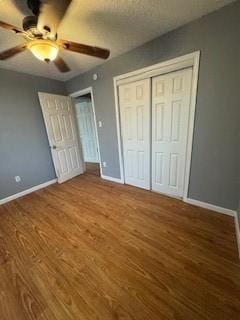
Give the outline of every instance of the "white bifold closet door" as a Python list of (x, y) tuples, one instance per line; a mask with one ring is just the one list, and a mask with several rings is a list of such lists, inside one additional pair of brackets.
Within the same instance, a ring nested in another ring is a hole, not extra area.
[(125, 176), (125, 182), (128, 184), (140, 187), (146, 189), (150, 189), (150, 99), (151, 95), (150, 88), (150, 79), (148, 79), (121, 85), (119, 87), (119, 99), (121, 123), (121, 128), (123, 147), (123, 153)]
[(190, 103), (190, 98), (192, 75), (192, 68), (188, 68), (180, 71), (170, 73), (152, 78), (152, 189), (165, 194), (179, 197), (183, 197), (184, 180), (186, 156)]

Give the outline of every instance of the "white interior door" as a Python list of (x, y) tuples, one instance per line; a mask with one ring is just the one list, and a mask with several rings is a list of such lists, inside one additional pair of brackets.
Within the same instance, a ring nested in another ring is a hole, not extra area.
[(152, 190), (179, 197), (183, 197), (184, 180), (186, 156), (188, 128), (190, 105), (190, 100), (192, 73), (192, 68), (182, 70), (152, 78)]
[(119, 86), (119, 99), (122, 135), (124, 164), (125, 172), (125, 182), (128, 184), (140, 187), (146, 189), (150, 189), (150, 95), (150, 79), (143, 80)]
[(42, 109), (52, 155), (58, 182), (61, 183), (78, 175), (83, 173), (83, 162), (81, 158), (80, 148), (78, 143), (76, 123), (74, 117), (72, 101), (70, 97), (63, 96), (44, 93), (39, 93), (40, 102)]
[(89, 100), (90, 101), (76, 102), (75, 107), (77, 118), (79, 129), (80, 140), (82, 145), (84, 161), (87, 162), (91, 162), (98, 163), (99, 161), (97, 141), (93, 110), (91, 101)]

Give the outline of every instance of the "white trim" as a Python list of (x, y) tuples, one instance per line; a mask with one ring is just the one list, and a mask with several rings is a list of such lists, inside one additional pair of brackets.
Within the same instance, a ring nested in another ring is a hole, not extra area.
[(116, 114), (117, 132), (118, 141), (119, 159), (121, 179), (124, 181), (124, 169), (123, 160), (122, 145), (120, 120), (119, 111), (118, 91), (117, 87), (121, 84), (139, 80), (144, 79), (163, 74), (183, 69), (183, 68), (192, 67), (193, 69), (191, 98), (190, 109), (189, 122), (188, 137), (186, 157), (186, 161), (184, 179), (184, 184), (183, 201), (186, 201), (187, 199), (189, 187), (190, 173), (192, 153), (192, 147), (194, 127), (195, 111), (196, 107), (197, 91), (200, 57), (200, 50), (192, 53), (163, 62), (125, 74), (117, 76), (113, 78), (114, 87), (115, 105)]
[(183, 201), (187, 201), (186, 200), (188, 196), (190, 179), (191, 161), (192, 159), (193, 139), (194, 131), (195, 115), (197, 99), (198, 79), (199, 75), (200, 57), (200, 52), (198, 52), (194, 57), (193, 69), (192, 78), (192, 89), (190, 106), (189, 123), (188, 132), (187, 143), (186, 160), (185, 167), (184, 182)]
[(122, 179), (110, 177), (110, 176), (101, 175), (101, 177), (102, 179), (118, 183), (123, 184), (124, 184), (124, 181)]
[(234, 216), (235, 224), (236, 236), (238, 251), (239, 257), (240, 259), (240, 226), (239, 224), (240, 222), (238, 218), (238, 213), (236, 212)]
[[(96, 133), (97, 141), (98, 152), (99, 156), (100, 172), (101, 178), (103, 174), (102, 167), (101, 154), (100, 150), (99, 139), (98, 129), (96, 117), (95, 106), (94, 100), (93, 89), (92, 87), (89, 87), (72, 93), (69, 96), (73, 98), (76, 98), (85, 95), (89, 93), (91, 94), (92, 107), (94, 116), (94, 121)], [(84, 163), (85, 165), (85, 162)]]
[(175, 71), (186, 68), (191, 67), (193, 67), (196, 62), (199, 61), (200, 55), (200, 51), (196, 51), (189, 54), (184, 55), (176, 58), (165, 61), (140, 69), (124, 74), (116, 76), (113, 78), (118, 85), (127, 83), (144, 79)]
[(233, 217), (235, 217), (236, 213), (236, 211), (221, 207), (217, 206), (211, 204), (196, 200), (189, 198), (188, 198), (184, 201), (189, 204), (190, 204), (207, 209), (220, 213)]
[(125, 178), (124, 170), (123, 159), (122, 146), (122, 142), (120, 126), (120, 114), (118, 96), (118, 92), (116, 78), (114, 78), (114, 91), (115, 107), (116, 125), (117, 130), (118, 150), (119, 159), (120, 173), (120, 177), (121, 181), (125, 182), (124, 176)]
[(40, 189), (44, 188), (57, 182), (57, 179), (52, 179), (54, 180), (51, 180), (42, 184), (35, 186), (29, 189), (25, 190), (21, 192), (10, 196), (1, 200), (0, 201), (0, 205), (4, 204), (11, 201), (26, 195), (36, 191)]

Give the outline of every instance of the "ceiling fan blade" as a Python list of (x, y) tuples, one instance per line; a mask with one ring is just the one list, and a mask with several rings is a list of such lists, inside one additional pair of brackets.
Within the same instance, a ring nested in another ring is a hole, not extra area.
[(37, 27), (40, 32), (44, 33), (49, 32), (49, 35), (53, 37), (54, 39), (56, 36), (58, 27), (67, 11), (68, 8), (72, 0), (43, 0), (40, 7), (40, 13), (38, 19), (38, 23)]
[(6, 23), (2, 21), (0, 21), (0, 27), (5, 29), (7, 30), (14, 31), (16, 33), (23, 33), (25, 32), (21, 29), (10, 24)]
[(2, 52), (0, 52), (0, 60), (5, 60), (10, 58), (24, 51), (27, 47), (27, 45), (26, 44), (22, 44), (20, 45), (19, 45), (15, 47), (9, 49)]
[(58, 44), (65, 49), (71, 51), (75, 52), (92, 56), (97, 57), (102, 59), (106, 59), (109, 57), (110, 53), (111, 52), (107, 49), (105, 49), (97, 47), (77, 43), (65, 40), (58, 40)]
[(59, 56), (57, 56), (57, 58), (53, 61), (55, 65), (58, 69), (60, 72), (65, 73), (70, 71), (70, 69), (63, 59)]

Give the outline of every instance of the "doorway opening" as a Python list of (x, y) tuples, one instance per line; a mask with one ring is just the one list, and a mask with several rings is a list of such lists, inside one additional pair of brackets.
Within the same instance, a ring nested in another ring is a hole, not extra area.
[(96, 176), (101, 176), (101, 165), (99, 147), (98, 136), (94, 104), (92, 92), (92, 88), (88, 88), (88, 89), (77, 92), (71, 95), (74, 100), (75, 113), (78, 131), (78, 136), (80, 143), (84, 165), (85, 173)]

